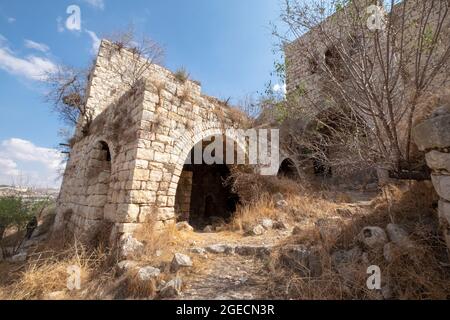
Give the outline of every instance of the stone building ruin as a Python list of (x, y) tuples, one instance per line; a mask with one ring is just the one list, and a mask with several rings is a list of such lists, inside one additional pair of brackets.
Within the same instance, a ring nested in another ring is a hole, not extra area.
[[(171, 72), (157, 65), (151, 64), (147, 73), (131, 88), (124, 87), (118, 76), (111, 71), (114, 62), (127, 66), (133, 54), (124, 48), (110, 54), (114, 44), (104, 40), (101, 44), (94, 68), (91, 73), (86, 105), (93, 115), (88, 131), (79, 123), (75, 136), (75, 140), (68, 160), (58, 201), (55, 228), (71, 231), (79, 238), (88, 239), (95, 237), (105, 222), (113, 224), (113, 235), (132, 234), (143, 222), (154, 221), (158, 230), (179, 220), (186, 220), (201, 229), (212, 216), (227, 219), (236, 208), (238, 197), (222, 184), (229, 172), (226, 165), (184, 165), (194, 146), (209, 138), (230, 135), (225, 128), (240, 128), (247, 117), (217, 99), (203, 95), (199, 84), (190, 80), (181, 81)], [(236, 136), (227, 136), (237, 147), (245, 150), (245, 143)]]

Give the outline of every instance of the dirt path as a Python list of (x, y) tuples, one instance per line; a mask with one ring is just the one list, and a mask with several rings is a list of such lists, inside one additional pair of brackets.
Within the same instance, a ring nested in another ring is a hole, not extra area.
[[(182, 277), (186, 284), (183, 294), (182, 299), (203, 300), (207, 299), (218, 300), (230, 300), (263, 299), (269, 275), (264, 260), (259, 257), (252, 255), (244, 255), (228, 253), (214, 254), (216, 253), (207, 253), (206, 256), (200, 256), (196, 259), (199, 265), (193, 272)], [(252, 237), (236, 236), (236, 234), (225, 233), (197, 234), (201, 238), (197, 246), (203, 248), (215, 244), (225, 244), (231, 246), (266, 247), (274, 246), (291, 234), (291, 230), (278, 231), (275, 230), (267, 232), (264, 236)]]

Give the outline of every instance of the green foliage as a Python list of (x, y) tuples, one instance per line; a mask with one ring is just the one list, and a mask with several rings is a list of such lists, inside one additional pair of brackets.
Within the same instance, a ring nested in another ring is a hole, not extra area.
[(7, 197), (3, 198), (0, 198), (0, 227), (6, 228), (14, 226), (22, 229), (31, 218), (33, 214), (33, 210), (29, 210), (29, 207), (25, 204), (21, 198), (17, 197)]

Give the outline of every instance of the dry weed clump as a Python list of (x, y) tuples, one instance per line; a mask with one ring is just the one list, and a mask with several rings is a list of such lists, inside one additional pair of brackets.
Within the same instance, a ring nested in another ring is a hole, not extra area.
[(244, 231), (251, 227), (256, 225), (260, 223), (262, 219), (267, 218), (274, 220), (277, 220), (281, 217), (282, 213), (276, 209), (274, 203), (269, 197), (265, 197), (253, 205), (242, 206), (238, 207), (237, 211), (234, 215), (232, 220), (230, 224), (232, 230), (237, 230)]
[[(437, 214), (434, 208), (435, 196), (432, 186), (425, 182), (414, 182), (405, 187), (387, 186), (382, 195), (375, 199), (371, 208), (365, 213), (356, 214), (347, 221), (341, 221), (341, 231), (336, 238), (324, 237), (320, 224), (310, 224), (300, 233), (289, 238), (271, 257), (269, 264), (273, 279), (269, 286), (269, 291), (273, 298), (307, 299), (448, 299), (450, 295), (450, 273), (445, 245), (440, 237)], [(354, 239), (364, 226), (378, 226), (384, 228), (390, 223), (395, 223), (407, 230), (414, 247), (394, 247), (389, 262), (385, 258), (382, 251), (366, 250)], [(282, 248), (290, 245), (300, 245), (314, 251), (320, 262), (321, 275), (317, 277), (305, 276), (287, 264), (282, 254)], [(370, 265), (379, 265), (382, 276), (382, 290), (368, 290), (366, 284), (368, 276), (367, 269)], [(352, 248), (355, 253), (350, 260), (337, 264), (334, 255), (338, 250), (349, 251)], [(325, 209), (322, 218), (325, 212), (332, 213)]]
[(4, 278), (2, 282), (3, 286), (0, 289), (0, 299), (20, 300), (47, 299), (52, 292), (62, 292), (64, 296), (59, 298), (72, 299), (77, 298), (76, 293), (72, 294), (67, 290), (68, 268), (72, 266), (78, 267), (80, 271), (81, 281), (82, 285), (96, 279), (98, 274), (106, 268), (105, 263), (108, 253), (100, 250), (90, 250), (80, 243), (75, 241), (73, 245), (68, 247), (64, 250), (56, 250), (50, 246), (46, 249), (42, 248), (34, 253), (30, 254), (27, 262), (19, 266), (15, 265), (7, 265), (9, 282)]
[(239, 167), (233, 167), (230, 175), (225, 183), (231, 187), (233, 192), (239, 195), (240, 202), (244, 205), (250, 205), (255, 204), (263, 198), (277, 193), (281, 193), (284, 195), (293, 195), (302, 193), (305, 189), (301, 185), (292, 179), (276, 177), (277, 176), (264, 176), (256, 174), (247, 168)]

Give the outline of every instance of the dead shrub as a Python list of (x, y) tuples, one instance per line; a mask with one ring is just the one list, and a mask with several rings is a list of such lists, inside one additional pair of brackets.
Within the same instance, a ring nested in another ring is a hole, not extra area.
[(240, 202), (245, 205), (257, 203), (259, 200), (272, 194), (281, 193), (285, 195), (290, 195), (299, 194), (304, 190), (303, 187), (293, 180), (285, 178), (281, 178), (273, 176), (264, 176), (253, 173), (251, 168), (243, 167), (236, 167), (231, 168), (231, 173), (226, 182), (225, 183), (231, 186), (233, 192), (239, 195)]
[(183, 83), (184, 83), (188, 80), (190, 76), (186, 69), (187, 68), (182, 67), (181, 68), (177, 70), (174, 74), (175, 79), (180, 82)]

